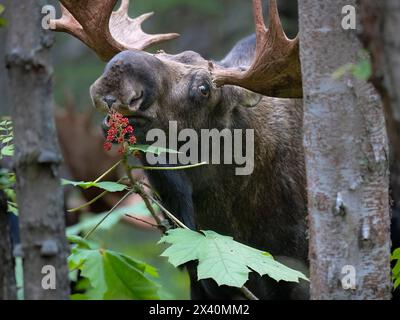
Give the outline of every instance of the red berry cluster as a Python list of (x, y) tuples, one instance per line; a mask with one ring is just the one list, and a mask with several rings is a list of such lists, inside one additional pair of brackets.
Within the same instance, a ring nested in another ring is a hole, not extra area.
[(109, 128), (107, 132), (107, 136), (106, 141), (104, 144), (104, 149), (107, 151), (111, 150), (112, 146), (112, 142), (117, 142), (120, 146), (118, 152), (121, 154), (125, 154), (127, 145), (132, 145), (136, 143), (136, 138), (133, 133), (134, 129), (129, 123), (129, 119), (125, 117), (121, 114), (117, 112), (109, 113), (109, 119), (107, 124)]

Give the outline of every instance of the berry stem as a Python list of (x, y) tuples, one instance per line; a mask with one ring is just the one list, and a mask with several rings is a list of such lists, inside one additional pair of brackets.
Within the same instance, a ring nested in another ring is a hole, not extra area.
[(103, 179), (106, 176), (111, 172), (120, 164), (121, 164), (122, 160), (123, 159), (121, 159), (99, 177), (93, 182), (96, 183)]

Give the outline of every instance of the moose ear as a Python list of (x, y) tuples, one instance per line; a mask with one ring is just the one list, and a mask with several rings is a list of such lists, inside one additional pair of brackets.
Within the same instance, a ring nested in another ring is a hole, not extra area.
[(263, 97), (261, 94), (258, 94), (253, 92), (246, 89), (240, 88), (237, 93), (237, 104), (243, 107), (250, 108), (257, 106)]

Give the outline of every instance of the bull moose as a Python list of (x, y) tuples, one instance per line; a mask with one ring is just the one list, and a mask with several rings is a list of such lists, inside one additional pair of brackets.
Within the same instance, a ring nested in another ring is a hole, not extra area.
[[(145, 143), (146, 132), (155, 127), (167, 131), (169, 122), (176, 121), (179, 129), (186, 128), (197, 130), (205, 128), (230, 129), (254, 129), (254, 172), (250, 175), (234, 175), (233, 165), (209, 165), (188, 170), (162, 171), (148, 171), (147, 175), (152, 185), (158, 192), (165, 207), (193, 229), (209, 229), (233, 237), (237, 240), (254, 247), (267, 250), (279, 260), (297, 268), (307, 265), (306, 185), (302, 141), (302, 86), (299, 56), (299, 39), (290, 40), (286, 36), (280, 22), (276, 0), (269, 0), (269, 29), (264, 24), (261, 0), (253, 0), (256, 34), (242, 40), (220, 61), (211, 61), (192, 51), (187, 51), (174, 55), (158, 52), (153, 55), (142, 50), (162, 41), (174, 39), (178, 34), (149, 35), (142, 31), (141, 24), (150, 14), (146, 14), (134, 19), (128, 17), (129, 0), (123, 0), (119, 9), (113, 12), (117, 0), (61, 0), (63, 16), (55, 22), (56, 30), (70, 33), (92, 48), (102, 60), (108, 61), (104, 73), (92, 86), (90, 90), (93, 103), (98, 110), (106, 112), (114, 110), (128, 117), (135, 128), (139, 142)], [(307, 285), (276, 282), (266, 277), (251, 276), (246, 285), (257, 297), (264, 299), (285, 299), (308, 298)], [(212, 281), (197, 281), (195, 268), (190, 269), (192, 299), (240, 297), (240, 292), (230, 288), (219, 287)]]

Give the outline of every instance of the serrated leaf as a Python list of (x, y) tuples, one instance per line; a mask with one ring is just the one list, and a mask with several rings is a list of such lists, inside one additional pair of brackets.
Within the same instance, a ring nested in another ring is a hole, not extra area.
[(102, 249), (92, 249), (88, 247), (87, 241), (74, 236), (71, 240), (77, 245), (72, 249), (72, 253), (68, 260), (70, 268), (76, 268), (81, 270), (81, 275), (89, 281), (91, 286), (84, 295), (89, 299), (159, 299), (157, 292), (159, 288), (157, 284), (146, 276), (158, 276), (156, 269), (149, 265), (135, 260), (125, 255), (110, 250)]
[(262, 276), (266, 274), (277, 281), (284, 280), (284, 281), (297, 282), (301, 279), (308, 280), (306, 276), (300, 272), (287, 267), (273, 259), (273, 257), (267, 253), (250, 247), (234, 241), (232, 237), (224, 236), (211, 231), (202, 231), (203, 234), (194, 231), (183, 229), (174, 229), (161, 239), (159, 243), (167, 243), (171, 245), (161, 255), (167, 257), (174, 266), (177, 266), (193, 260), (198, 260), (198, 279), (203, 279), (212, 278), (220, 285), (226, 285), (236, 287), (242, 287), (248, 279), (249, 273), (253, 270)]
[(136, 144), (130, 147), (129, 148), (129, 153), (132, 153), (136, 151), (141, 151), (145, 153), (152, 153), (157, 155), (161, 155), (163, 153), (168, 153), (177, 154), (181, 152), (174, 150), (160, 147), (148, 145), (136, 145)]

